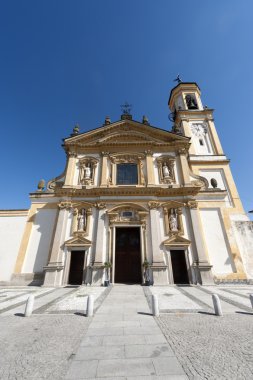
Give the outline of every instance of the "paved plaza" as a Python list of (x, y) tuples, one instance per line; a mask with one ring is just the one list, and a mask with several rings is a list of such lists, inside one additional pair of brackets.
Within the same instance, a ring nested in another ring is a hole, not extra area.
[[(0, 379), (37, 380), (47, 379), (58, 380), (98, 379), (113, 380), (151, 380), (216, 379), (253, 379), (253, 312), (249, 299), (249, 294), (253, 293), (253, 286), (240, 284), (228, 286), (180, 286), (144, 287), (136, 285), (116, 285), (108, 288), (87, 286), (58, 288), (22, 287), (0, 287)], [(213, 314), (211, 293), (219, 294), (224, 316), (219, 318)], [(29, 294), (33, 294), (35, 298), (33, 315), (27, 319), (23, 316), (26, 300)], [(95, 302), (95, 317), (85, 318), (88, 295), (93, 295)], [(157, 295), (159, 300), (160, 316), (155, 318), (151, 314), (151, 294)]]

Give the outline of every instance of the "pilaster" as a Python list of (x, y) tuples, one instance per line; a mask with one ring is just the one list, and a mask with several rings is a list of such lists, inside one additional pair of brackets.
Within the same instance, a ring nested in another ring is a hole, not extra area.
[(67, 221), (69, 210), (72, 206), (71, 202), (62, 202), (58, 205), (60, 210), (58, 216), (57, 224), (50, 257), (48, 265), (44, 267), (45, 273), (44, 286), (60, 286), (62, 283), (62, 278), (64, 266), (63, 259), (63, 245), (65, 240), (66, 232)]
[(189, 169), (188, 161), (186, 156), (187, 152), (186, 149), (183, 148), (178, 150), (178, 154), (180, 162), (180, 164), (181, 168), (183, 185), (186, 185), (190, 184), (190, 180)]
[(105, 223), (105, 217), (106, 205), (103, 203), (98, 203), (97, 202), (96, 207), (98, 210), (97, 228), (96, 239), (96, 245), (94, 261), (92, 268), (92, 285), (101, 285), (102, 283), (103, 274), (104, 268), (103, 270), (104, 258), (104, 247), (105, 243), (104, 239), (105, 233), (104, 235)]
[(205, 121), (207, 121), (209, 128), (210, 133), (214, 144), (215, 146), (216, 154), (220, 155), (224, 155), (224, 154), (217, 131), (216, 130), (213, 120), (208, 119)]
[(210, 285), (214, 284), (213, 276), (211, 270), (212, 266), (209, 261), (207, 252), (203, 236), (203, 232), (199, 214), (199, 210), (198, 210), (196, 201), (189, 201), (187, 204), (190, 210), (191, 219), (193, 230), (197, 252), (198, 258), (193, 264), (193, 266), (196, 271), (196, 278), (201, 278), (201, 285)]
[(146, 160), (147, 178), (147, 186), (154, 186), (155, 182), (154, 173), (153, 156), (153, 152), (149, 150), (145, 152), (146, 154)]
[(109, 153), (107, 152), (103, 152), (101, 153), (102, 157), (102, 162), (100, 182), (100, 186), (102, 187), (106, 187), (107, 185), (107, 169), (108, 157)]
[(66, 174), (64, 186), (70, 187), (73, 186), (73, 182), (75, 171), (76, 159), (77, 155), (76, 152), (71, 151), (69, 152), (68, 153), (68, 162)]
[(163, 255), (159, 249), (161, 242), (160, 222), (159, 219), (158, 209), (161, 205), (160, 203), (155, 201), (149, 202), (150, 214), (151, 238), (151, 244), (153, 257), (152, 264), (151, 268), (153, 273), (153, 281), (154, 285), (164, 285), (168, 283), (167, 272), (167, 267), (164, 261)]

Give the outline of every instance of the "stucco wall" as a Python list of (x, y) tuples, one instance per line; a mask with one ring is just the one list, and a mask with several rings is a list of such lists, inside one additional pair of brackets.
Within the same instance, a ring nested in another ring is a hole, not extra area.
[(24, 231), (27, 216), (2, 216), (0, 219), (0, 281), (9, 281), (14, 270), (15, 265), (21, 241)]
[(26, 273), (43, 272), (43, 267), (47, 264), (49, 253), (50, 246), (53, 232), (57, 210), (55, 209), (39, 209), (36, 214), (29, 241), (24, 264), (22, 269), (22, 273)]
[(244, 266), (247, 276), (249, 279), (253, 279), (253, 222), (251, 221), (244, 221), (240, 220), (242, 221), (233, 221), (232, 225), (233, 225), (234, 234), (239, 248)]
[(231, 273), (233, 272), (229, 247), (222, 222), (220, 214), (219, 209), (201, 209), (200, 213), (204, 235), (205, 240), (211, 265), (213, 265), (212, 271), (214, 275), (219, 275)]

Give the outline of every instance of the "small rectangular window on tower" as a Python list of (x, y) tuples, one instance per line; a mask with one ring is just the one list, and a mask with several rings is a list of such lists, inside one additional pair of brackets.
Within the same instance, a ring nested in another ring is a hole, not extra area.
[(199, 139), (199, 142), (201, 146), (204, 146), (204, 143), (202, 139)]

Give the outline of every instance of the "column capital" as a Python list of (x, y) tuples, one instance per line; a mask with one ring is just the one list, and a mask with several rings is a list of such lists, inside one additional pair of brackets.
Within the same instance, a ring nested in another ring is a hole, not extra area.
[(105, 209), (106, 208), (106, 204), (102, 202), (97, 202), (97, 204), (96, 202), (94, 206), (100, 210)]
[(149, 204), (148, 205), (150, 210), (154, 209), (158, 209), (161, 205), (161, 203), (156, 201), (151, 201), (147, 203)]
[(191, 209), (197, 209), (198, 207), (198, 202), (194, 200), (195, 201), (188, 201), (187, 203), (187, 207)]
[(109, 156), (110, 152), (108, 152), (102, 151), (101, 154), (102, 157), (107, 156)]
[(68, 210), (72, 208), (73, 207), (72, 202), (68, 201), (63, 201), (59, 203), (58, 206), (60, 210), (63, 209), (68, 209)]
[(145, 150), (144, 152), (146, 156), (153, 156), (153, 151), (151, 150)]
[(177, 151), (177, 152), (179, 155), (183, 155), (187, 154), (187, 149), (185, 148), (179, 148)]
[(77, 157), (77, 153), (74, 151), (68, 151), (67, 154), (68, 157), (71, 157), (76, 158)]

